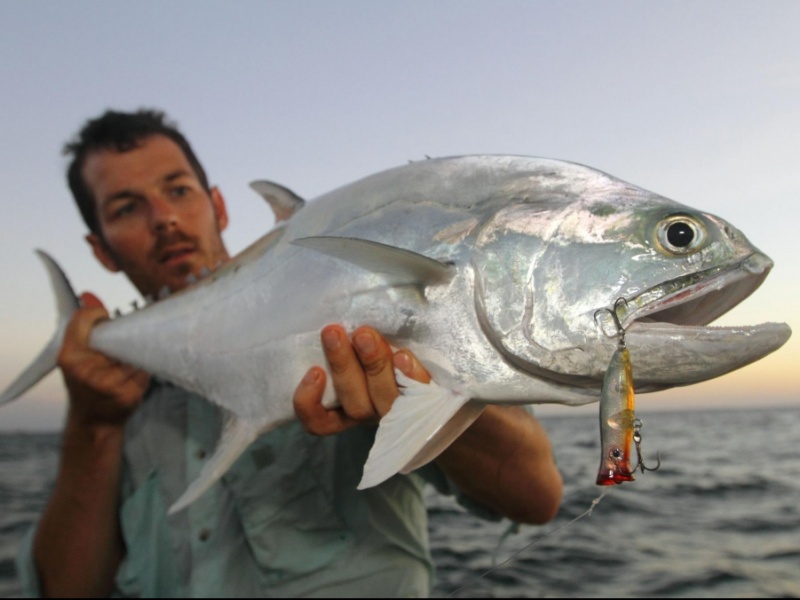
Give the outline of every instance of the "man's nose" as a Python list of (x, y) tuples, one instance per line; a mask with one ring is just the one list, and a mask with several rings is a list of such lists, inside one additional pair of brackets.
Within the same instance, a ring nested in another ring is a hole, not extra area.
[(149, 199), (151, 223), (155, 230), (161, 230), (170, 228), (176, 226), (178, 222), (178, 216), (174, 205), (169, 200), (158, 195), (152, 195)]

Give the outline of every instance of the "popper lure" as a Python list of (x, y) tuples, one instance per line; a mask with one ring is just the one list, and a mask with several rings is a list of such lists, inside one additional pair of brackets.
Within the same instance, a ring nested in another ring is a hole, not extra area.
[[(641, 433), (642, 421), (635, 416), (635, 398), (630, 355), (625, 343), (625, 332), (618, 315), (619, 308), (628, 301), (620, 297), (615, 303), (613, 309), (601, 309), (595, 313), (595, 321), (599, 313), (604, 312), (611, 314), (617, 329), (618, 344), (604, 377), (600, 402), (601, 460), (596, 482), (599, 485), (614, 485), (634, 480), (634, 473), (638, 468), (641, 472), (657, 470), (660, 466), (660, 457), (656, 467), (650, 468), (644, 464), (641, 455)], [(631, 469), (631, 441), (635, 443), (637, 455), (637, 465)]]

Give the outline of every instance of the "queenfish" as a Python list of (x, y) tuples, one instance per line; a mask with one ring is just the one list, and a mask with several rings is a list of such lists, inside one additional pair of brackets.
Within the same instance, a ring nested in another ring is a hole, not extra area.
[[(93, 348), (211, 400), (225, 413), (225, 423), (218, 447), (199, 476), (170, 510), (181, 510), (210, 487), (258, 436), (293, 419), (293, 390), (311, 364), (325, 364), (318, 331), (334, 321), (351, 330), (363, 324), (374, 326), (395, 346), (411, 349), (434, 378), (427, 386), (397, 374), (402, 393), (380, 424), (359, 488), (374, 486), (399, 472), (408, 472), (433, 459), (476, 419), (487, 404), (553, 403), (579, 405), (598, 401), (605, 371), (615, 348), (612, 323), (594, 315), (620, 298), (627, 301), (619, 316), (637, 371), (636, 392), (649, 392), (708, 380), (745, 366), (780, 348), (792, 334), (787, 324), (768, 323), (755, 326), (711, 327), (707, 325), (757, 290), (774, 263), (727, 222), (583, 165), (543, 158), (494, 155), (429, 159), (377, 173), (306, 202), (286, 188), (263, 180), (252, 185), (275, 209), (275, 227), (235, 258), (188, 287), (133, 312), (96, 325), (89, 339)], [(59, 317), (58, 331), (36, 361), (0, 396), (0, 405), (20, 395), (53, 368), (66, 324), (78, 303), (66, 277), (51, 257), (40, 251), (56, 294)], [(323, 402), (328, 407), (338, 406), (329, 379)]]

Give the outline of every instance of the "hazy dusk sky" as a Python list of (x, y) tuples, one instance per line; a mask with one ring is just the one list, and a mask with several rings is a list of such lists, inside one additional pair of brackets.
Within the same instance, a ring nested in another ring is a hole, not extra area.
[[(161, 107), (178, 122), (228, 202), (231, 224), (224, 237), (230, 250), (237, 253), (273, 225), (270, 211), (246, 185), (255, 178), (277, 181), (308, 199), (372, 173), (429, 156), (492, 153), (553, 157), (587, 164), (691, 206), (722, 216), (743, 231), (777, 265), (761, 289), (720, 322), (730, 325), (784, 320), (796, 334), (782, 350), (754, 365), (712, 382), (638, 398), (640, 408), (770, 405), (800, 402), (800, 51), (800, 1), (645, 2), (459, 0), (236, 2), (30, 2), (0, 2), (0, 180), (4, 189), (1, 251), (3, 286), (0, 303), (0, 387), (5, 387), (34, 357), (52, 334), (55, 315), (47, 278), (33, 250), (42, 247), (59, 260), (77, 289), (94, 291), (111, 307), (126, 305), (136, 296), (122, 276), (108, 274), (93, 260), (83, 239), (85, 230), (66, 188), (61, 148), (85, 120), (109, 108)], [(58, 429), (63, 418), (64, 393), (57, 373), (0, 413), (0, 429)]]

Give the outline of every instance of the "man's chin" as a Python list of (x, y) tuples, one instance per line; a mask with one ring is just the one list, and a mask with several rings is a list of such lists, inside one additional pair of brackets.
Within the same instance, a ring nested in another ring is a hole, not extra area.
[[(158, 276), (155, 278), (151, 278), (145, 286), (139, 287), (140, 292), (145, 296), (155, 299), (161, 299), (166, 295), (182, 290), (190, 285), (192, 281), (191, 275), (200, 271), (194, 268), (189, 262), (167, 267), (161, 264), (158, 270)], [(145, 290), (150, 290), (146, 294)]]

